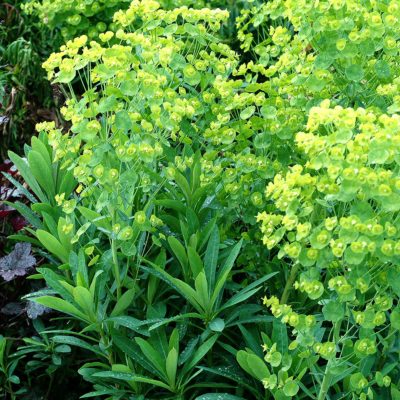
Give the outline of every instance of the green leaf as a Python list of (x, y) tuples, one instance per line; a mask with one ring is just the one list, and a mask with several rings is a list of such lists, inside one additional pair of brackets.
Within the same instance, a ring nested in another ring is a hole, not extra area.
[(195, 286), (197, 297), (197, 301), (200, 303), (204, 310), (209, 310), (209, 303), (208, 286), (206, 278), (204, 271), (201, 271), (197, 276), (195, 280)]
[(11, 383), (16, 384), (20, 384), (20, 379), (19, 377), (15, 375), (12, 375), (8, 377), (8, 379)]
[(36, 214), (27, 206), (23, 203), (17, 201), (16, 203), (5, 201), (3, 203), (8, 205), (14, 208), (15, 209), (34, 227), (38, 229), (43, 228), (43, 225), (40, 219), (37, 214)]
[[(198, 319), (202, 319), (202, 315), (198, 313), (186, 313), (184, 314), (180, 314), (170, 318), (166, 318), (154, 320), (151, 320), (151, 324), (148, 329), (150, 331), (157, 329), (162, 326), (169, 324), (171, 322), (173, 322), (190, 318)], [(149, 322), (148, 319), (147, 322)]]
[(89, 290), (81, 286), (78, 286), (73, 289), (73, 292), (74, 300), (85, 313), (87, 315), (87, 319), (92, 321), (90, 322), (95, 322), (94, 307), (94, 300)]
[(216, 224), (216, 218), (213, 218), (203, 227), (201, 232), (200, 235), (198, 247), (198, 250), (200, 253), (208, 242), (210, 236)]
[(42, 140), (35, 136), (33, 136), (31, 140), (31, 145), (32, 149), (40, 154), (48, 165), (52, 165), (52, 159), (49, 150)]
[(380, 203), (382, 211), (392, 212), (396, 212), (400, 210), (400, 196), (396, 193), (391, 194), (391, 195), (383, 197)]
[(61, 180), (57, 186), (57, 193), (65, 193), (65, 197), (68, 198), (76, 187), (77, 183), (71, 171), (65, 171), (65, 173), (61, 176)]
[(238, 326), (244, 340), (247, 352), (262, 357), (263, 355), (262, 349), (260, 345), (260, 339), (258, 335), (253, 331), (249, 331), (243, 324), (239, 324)]
[(107, 378), (111, 379), (127, 381), (140, 382), (170, 390), (170, 387), (164, 383), (160, 381), (148, 378), (140, 375), (121, 372), (111, 371), (105, 371), (101, 372), (95, 372), (92, 376), (96, 377)]
[[(205, 366), (199, 367), (203, 370), (222, 377), (226, 378), (235, 382), (238, 386), (247, 388), (248, 390), (253, 391), (256, 389), (252, 385), (252, 381), (246, 377), (239, 368), (239, 367), (234, 364), (233, 365), (227, 366), (223, 365), (219, 367), (203, 367)], [(236, 354), (236, 351), (233, 352)]]
[(240, 242), (236, 244), (232, 250), (226, 260), (224, 265), (219, 273), (215, 288), (211, 300), (211, 305), (214, 305), (221, 291), (225, 284), (231, 270), (238, 255), (240, 251), (242, 246), (243, 240), (240, 240)]
[(160, 200), (156, 200), (155, 199), (154, 204), (164, 207), (168, 209), (172, 209), (182, 214), (186, 214), (186, 209), (185, 205), (181, 202), (177, 200), (169, 199), (162, 199)]
[(55, 310), (72, 316), (86, 322), (90, 322), (87, 316), (79, 310), (73, 305), (62, 299), (56, 297), (50, 296), (44, 296), (42, 297), (32, 298), (31, 301), (35, 302), (44, 306)]
[(33, 238), (25, 235), (19, 234), (15, 234), (17, 235), (12, 235), (8, 236), (8, 239), (20, 242), (27, 242), (39, 247), (41, 246), (40, 242)]
[(239, 303), (243, 302), (252, 296), (256, 293), (261, 289), (260, 285), (271, 278), (271, 277), (275, 276), (278, 272), (273, 272), (257, 280), (243, 289), (232, 297), (232, 298), (225, 302), (219, 310), (222, 311)]
[(83, 216), (89, 221), (90, 221), (97, 227), (102, 228), (109, 231), (111, 230), (111, 226), (109, 217), (102, 216), (102, 215), (90, 209), (85, 207), (79, 206), (78, 209)]
[(72, 82), (76, 75), (76, 73), (75, 69), (73, 69), (69, 71), (62, 70), (64, 71), (59, 71), (55, 80), (53, 81), (56, 83), (64, 83), (64, 84)]
[(33, 150), (28, 153), (28, 160), (29, 166), (36, 180), (45, 191), (51, 200), (55, 195), (55, 187), (51, 168), (51, 164), (48, 164), (41, 154)]
[(32, 190), (39, 199), (40, 201), (45, 203), (49, 200), (40, 187), (38, 183), (30, 169), (28, 163), (16, 154), (10, 151), (8, 153), (9, 157), (13, 163), (17, 168), (24, 180)]
[(115, 96), (113, 95), (109, 96), (106, 96), (101, 99), (99, 103), (98, 112), (100, 113), (104, 113), (115, 110), (118, 104), (118, 102)]
[(350, 388), (355, 391), (359, 391), (359, 386), (361, 382), (365, 382), (366, 384), (368, 383), (366, 379), (362, 373), (358, 372), (353, 374), (350, 376)]
[(113, 341), (118, 348), (127, 356), (133, 360), (140, 365), (149, 372), (155, 375), (159, 376), (161, 375), (148, 360), (144, 356), (141, 351), (140, 347), (132, 340), (125, 336), (120, 335), (113, 333), (112, 335)]
[(210, 322), (209, 327), (212, 331), (217, 332), (221, 332), (223, 331), (225, 327), (225, 323), (223, 319), (219, 318), (217, 318)]
[(375, 144), (370, 150), (368, 154), (368, 159), (369, 163), (374, 164), (383, 164), (386, 162), (390, 155), (389, 151), (383, 147)]
[(162, 356), (154, 349), (154, 347), (145, 340), (139, 337), (136, 337), (135, 340), (138, 345), (140, 348), (143, 354), (151, 363), (162, 375), (165, 379), (167, 379), (167, 375)]
[(98, 355), (102, 357), (107, 358), (107, 355), (102, 352), (99, 350), (97, 345), (90, 344), (83, 340), (72, 336), (62, 335), (57, 335), (52, 337), (52, 340), (54, 343), (58, 343), (82, 348)]
[(177, 369), (178, 357), (178, 352), (176, 348), (172, 348), (169, 352), (166, 361), (166, 370), (170, 386), (173, 387), (175, 386), (175, 382)]
[(188, 261), (185, 249), (183, 245), (181, 244), (179, 240), (172, 236), (168, 236), (168, 243), (170, 246), (174, 254), (180, 263), (184, 271), (186, 271), (188, 265)]
[(19, 182), (15, 179), (14, 180), (13, 176), (8, 173), (4, 172), (2, 172), (2, 173), (10, 183), (12, 183), (16, 189), (17, 188), (31, 203), (36, 203), (37, 201), (37, 199), (33, 196), (31, 192)]
[(120, 298), (114, 308), (111, 314), (111, 317), (117, 316), (123, 313), (132, 303), (135, 297), (136, 291), (134, 288), (126, 291)]
[(94, 397), (98, 398), (100, 396), (113, 395), (113, 396), (126, 394), (125, 393), (125, 391), (118, 391), (117, 389), (113, 388), (109, 389), (104, 389), (98, 390), (91, 392), (85, 394), (80, 397), (80, 399), (90, 398)]
[(326, 82), (324, 79), (320, 79), (314, 75), (312, 75), (306, 80), (305, 85), (309, 90), (315, 93), (316, 92), (320, 92), (326, 86)]
[(172, 333), (170, 337), (169, 342), (168, 349), (171, 350), (174, 348), (179, 351), (179, 329), (177, 328), (175, 328)]
[[(56, 221), (51, 215), (46, 213), (47, 212), (42, 212), (42, 215), (44, 220), (45, 226), (43, 230), (44, 230), (49, 233), (55, 237), (59, 238), (58, 233), (58, 228), (56, 222)], [(60, 222), (59, 220), (58, 226), (61, 228), (60, 226)], [(63, 244), (60, 240), (60, 242), (63, 247)], [(37, 206), (37, 204), (32, 206)]]
[(262, 116), (266, 119), (275, 119), (277, 114), (277, 110), (276, 107), (268, 105), (265, 105), (261, 107), (261, 112)]
[(345, 73), (346, 77), (351, 81), (353, 81), (358, 82), (362, 80), (364, 76), (364, 72), (363, 68), (359, 65), (358, 64), (354, 64), (346, 68)]
[(72, 293), (73, 287), (69, 284), (69, 289), (65, 286), (66, 282), (64, 277), (57, 274), (48, 268), (38, 268), (37, 270), (42, 276), (46, 282), (49, 287), (54, 290), (62, 297), (66, 300), (71, 303), (73, 302), (73, 297)]
[(352, 251), (350, 247), (346, 249), (344, 255), (344, 259), (348, 264), (353, 265), (357, 265), (361, 264), (361, 263), (365, 257), (365, 254), (360, 253), (356, 253)]
[(184, 26), (184, 31), (190, 35), (195, 37), (200, 35), (199, 29), (195, 26), (194, 25), (189, 23), (185, 23)]
[(109, 321), (114, 322), (119, 325), (127, 328), (141, 334), (145, 336), (149, 336), (149, 334), (145, 328), (142, 327), (148, 324), (148, 322), (146, 321), (142, 321), (130, 316), (115, 316), (111, 318), (109, 318), (105, 321)]
[(123, 94), (127, 96), (134, 96), (137, 94), (138, 90), (138, 83), (133, 79), (128, 79), (121, 82), (120, 89)]
[(391, 75), (391, 70), (390, 66), (388, 62), (384, 60), (378, 60), (375, 64), (375, 66), (374, 66), (377, 76), (380, 80), (385, 80), (383, 81), (390, 79)]
[(175, 174), (174, 178), (178, 186), (181, 190), (187, 201), (190, 203), (191, 199), (191, 192), (189, 184), (186, 179), (181, 173), (177, 172), (175, 172)]
[[(69, 233), (65, 233), (63, 229), (63, 227), (67, 224), (67, 220), (64, 218), (59, 218), (57, 226), (56, 233), (63, 248), (70, 254), (71, 248), (71, 241), (73, 234), (73, 230)], [(47, 224), (47, 219), (46, 222)]]
[(393, 384), (392, 384), (390, 389), (391, 395), (391, 399), (394, 400), (400, 400), (400, 390)]
[(132, 122), (127, 111), (123, 110), (118, 112), (117, 112), (115, 116), (115, 126), (117, 129), (122, 131), (123, 133), (127, 133), (131, 128), (132, 130)]
[(193, 247), (189, 246), (188, 245), (187, 252), (188, 250), (188, 255), (189, 265), (190, 265), (193, 277), (196, 278), (200, 272), (204, 271), (204, 268), (203, 263), (199, 255)]
[(36, 233), (37, 236), (42, 245), (51, 253), (60, 259), (63, 263), (67, 263), (69, 258), (69, 253), (67, 249), (65, 249), (57, 239), (49, 233), (43, 230), (38, 230)]
[(218, 227), (215, 225), (212, 231), (210, 237), (206, 250), (204, 260), (204, 264), (206, 276), (209, 287), (209, 291), (210, 295), (214, 289), (216, 271), (218, 260), (220, 240)]
[(256, 109), (256, 107), (254, 106), (250, 106), (241, 111), (240, 116), (240, 118), (244, 120), (248, 119), (255, 113)]
[(211, 336), (208, 340), (203, 343), (189, 360), (185, 364), (182, 370), (182, 375), (183, 375), (191, 371), (211, 349), (214, 345), (218, 338), (218, 335), (213, 335), (215, 336)]
[(195, 400), (246, 400), (242, 397), (240, 397), (233, 395), (225, 393), (213, 393), (209, 394), (205, 394), (197, 397), (196, 398)]
[(203, 313), (204, 311), (200, 304), (198, 300), (196, 291), (186, 283), (178, 279), (174, 278), (166, 272), (148, 261), (145, 261), (153, 265), (153, 268), (149, 268), (144, 266), (141, 266), (142, 269), (159, 278), (168, 284), (185, 298), (199, 313)]
[(283, 389), (284, 394), (287, 396), (292, 397), (296, 395), (298, 393), (299, 389), (299, 385), (294, 381), (287, 381), (284, 386)]
[(270, 373), (268, 368), (263, 360), (256, 355), (242, 350), (237, 353), (237, 360), (240, 366), (248, 373), (255, 378), (261, 381), (269, 377)]
[(390, 318), (391, 326), (395, 329), (400, 330), (400, 307), (396, 307), (391, 313)]
[(344, 308), (343, 304), (338, 301), (331, 301), (323, 306), (322, 311), (325, 319), (329, 321), (336, 322), (340, 321), (344, 316)]
[(277, 344), (277, 349), (281, 354), (285, 354), (287, 351), (289, 345), (288, 340), (287, 328), (285, 324), (284, 324), (278, 320), (275, 319), (273, 323), (272, 337), (272, 341)]
[(201, 186), (201, 179), (200, 181), (202, 170), (201, 159), (201, 155), (198, 151), (195, 155), (195, 160), (191, 169), (191, 182), (190, 187), (192, 192), (196, 192)]

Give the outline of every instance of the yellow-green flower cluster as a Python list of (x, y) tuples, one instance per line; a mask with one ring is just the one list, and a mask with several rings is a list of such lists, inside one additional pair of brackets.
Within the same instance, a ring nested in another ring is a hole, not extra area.
[[(271, 249), (280, 243), (283, 237), (289, 240), (283, 247), (283, 252), (295, 261), (305, 265), (317, 263), (321, 260), (345, 259), (349, 264), (359, 264), (366, 256), (394, 262), (400, 254), (399, 228), (392, 215), (399, 210), (400, 188), (400, 177), (396, 171), (397, 159), (397, 148), (400, 141), (400, 119), (397, 115), (389, 116), (384, 114), (380, 115), (362, 108), (357, 109), (329, 108), (330, 103), (326, 102), (320, 106), (311, 109), (306, 132), (297, 134), (296, 139), (299, 150), (306, 155), (305, 167), (298, 165), (293, 167), (284, 175), (278, 174), (268, 186), (265, 193), (267, 198), (273, 200), (276, 210), (284, 214), (260, 213), (257, 218), (261, 225), (264, 243)], [(344, 213), (342, 204), (349, 204)], [(312, 217), (318, 214), (318, 220)]]
[(294, 340), (289, 344), (288, 349), (290, 351), (296, 351), (300, 348), (302, 351), (302, 357), (309, 357), (313, 350), (325, 358), (328, 351), (323, 351), (326, 345), (321, 345), (317, 336), (318, 326), (317, 321), (314, 315), (307, 315), (298, 313), (293, 310), (292, 306), (285, 304), (281, 304), (278, 298), (274, 296), (268, 297), (270, 298), (264, 297), (263, 302), (268, 308), (273, 316), (292, 329), (292, 333), (294, 336)]
[(66, 40), (83, 33), (87, 33), (90, 38), (97, 38), (97, 36), (108, 29), (115, 30), (116, 26), (112, 22), (112, 17), (117, 10), (127, 8), (131, 0), (87, 0), (83, 1), (77, 0), (29, 0), (23, 8), (27, 12), (38, 15), (43, 25), (52, 29), (61, 27), (61, 31), (62, 35)]
[[(300, 271), (293, 285), (294, 289), (304, 294), (311, 300), (323, 301), (322, 311), (326, 319), (335, 323), (344, 319), (354, 326), (355, 332), (359, 331), (359, 338), (352, 345), (358, 358), (368, 357), (377, 351), (377, 330), (386, 329), (389, 322), (398, 328), (399, 314), (391, 308), (398, 294), (396, 277), (399, 272), (400, 248), (400, 225), (397, 216), (400, 206), (400, 180), (397, 151), (400, 141), (400, 116), (381, 113), (375, 109), (331, 107), (328, 101), (324, 101), (320, 106), (311, 108), (305, 132), (296, 134), (296, 143), (300, 152), (304, 155), (304, 164), (291, 167), (286, 173), (279, 174), (267, 185), (265, 196), (270, 205), (267, 211), (259, 212), (257, 219), (260, 223), (263, 243), (271, 250), (279, 247), (278, 257), (291, 261)], [(313, 352), (328, 360), (336, 357), (339, 341), (318, 343), (316, 330), (312, 327), (295, 340), (305, 348), (313, 341)], [(290, 304), (280, 304), (276, 297), (265, 301), (274, 316), (296, 329), (299, 317)]]
[[(102, 32), (99, 42), (91, 40), (85, 35), (69, 41), (43, 64), (51, 81), (67, 85), (70, 90), (75, 79), (81, 79), (88, 89), (79, 99), (71, 91), (71, 97), (61, 110), (64, 119), (70, 123), (70, 129), (64, 133), (52, 126), (38, 126), (47, 132), (57, 161), (61, 161), (64, 168), (71, 170), (79, 185), (80, 211), (85, 208), (87, 203), (95, 201), (96, 215), (83, 210), (83, 215), (99, 221), (98, 227), (120, 241), (129, 242), (137, 230), (155, 230), (163, 223), (156, 215), (147, 216), (144, 205), (150, 195), (157, 190), (161, 181), (170, 180), (167, 166), (180, 168), (178, 159), (173, 163), (164, 161), (165, 149), (191, 144), (199, 138), (198, 132), (211, 129), (214, 121), (220, 120), (222, 124), (227, 122), (226, 116), (219, 117), (220, 109), (216, 100), (214, 81), (223, 81), (237, 65), (237, 55), (225, 44), (220, 41), (214, 33), (228, 17), (227, 11), (205, 9), (197, 11), (183, 7), (169, 11), (163, 10), (156, 1), (133, 1), (128, 11), (119, 11), (115, 16), (115, 20), (123, 29)], [(133, 205), (140, 193), (142, 197), (139, 206), (144, 208), (141, 218), (135, 214)]]
[(157, 20), (160, 25), (164, 22), (168, 25), (177, 23), (181, 24), (180, 20), (190, 24), (199, 24), (185, 27), (191, 30), (193, 34), (198, 33), (205, 32), (204, 27), (198, 23), (204, 21), (211, 30), (216, 31), (220, 29), (222, 23), (226, 21), (229, 16), (229, 12), (225, 10), (205, 8), (198, 10), (184, 6), (175, 8), (169, 11), (161, 8), (161, 4), (155, 0), (133, 0), (127, 10), (117, 12), (114, 17), (114, 22), (123, 27), (127, 27), (135, 24), (139, 19), (141, 23), (147, 24), (151, 21)]
[[(399, 109), (399, 100), (396, 92), (399, 73), (398, 52), (399, 25), (394, 23), (400, 16), (396, 2), (392, 2), (378, 7), (375, 2), (343, 1), (300, 1), (273, 0), (243, 11), (238, 20), (239, 36), (245, 50), (252, 50), (253, 60), (239, 67), (236, 74), (247, 78), (249, 85), (247, 90), (264, 94), (268, 100), (254, 113), (270, 121), (267, 126), (268, 132), (274, 135), (273, 144), (286, 146), (287, 154), (291, 152), (289, 139), (300, 130), (304, 130), (305, 118), (310, 107), (325, 99), (340, 98), (341, 104), (350, 105), (354, 103), (356, 92), (358, 104), (362, 106), (373, 105), (387, 112), (394, 112)], [(279, 25), (275, 22), (279, 17), (284, 22)], [(232, 104), (232, 98), (227, 98), (227, 104)], [(293, 27), (293, 31), (287, 29), (288, 23)]]
[[(152, 0), (144, 1), (143, 4), (139, 2), (130, 0), (69, 0), (65, 1), (61, 0), (28, 0), (23, 6), (24, 11), (38, 16), (43, 26), (52, 29), (61, 28), (61, 33), (64, 39), (70, 39), (85, 32), (92, 39), (96, 39), (101, 38), (106, 30), (115, 31), (118, 29), (118, 25), (113, 20), (113, 16), (117, 11), (122, 10), (118, 15), (125, 27), (135, 20), (135, 13), (139, 10), (144, 14), (150, 14), (155, 11), (159, 12), (158, 16), (162, 16), (159, 3)], [(161, 7), (167, 9), (172, 9), (180, 7), (189, 7), (202, 8), (208, 5), (204, 0), (160, 0)], [(190, 18), (191, 10), (184, 13)], [(129, 8), (129, 14), (123, 13)]]
[[(100, 156), (95, 163), (93, 157), (102, 140), (108, 142), (115, 157), (109, 168), (118, 170), (117, 165), (121, 163), (153, 162), (162, 155), (162, 143), (169, 139), (178, 143), (191, 143), (193, 134), (201, 127), (207, 131), (208, 122), (203, 119), (208, 112), (215, 112), (213, 86), (203, 86), (202, 98), (186, 85), (193, 88), (215, 76), (221, 81), (237, 63), (235, 53), (226, 45), (218, 42), (216, 38), (209, 36), (207, 41), (201, 44), (196, 38), (227, 19), (227, 12), (219, 10), (192, 11), (184, 7), (169, 11), (162, 10), (157, 2), (144, 2), (134, 1), (127, 12), (119, 11), (114, 18), (123, 25), (138, 24), (134, 32), (121, 30), (115, 32), (120, 44), (108, 44), (114, 33), (106, 32), (101, 38), (105, 45), (93, 41), (88, 44), (88, 38), (83, 36), (67, 42), (60, 52), (52, 55), (44, 64), (50, 79), (62, 83), (69, 83), (77, 76), (82, 76), (90, 72), (91, 81), (97, 88), (87, 91), (80, 101), (70, 99), (62, 110), (65, 119), (72, 122), (71, 131), (59, 142), (58, 147), (72, 139), (85, 144), (80, 157), (72, 154), (75, 175), (82, 184), (89, 185), (100, 178), (110, 183), (116, 174), (109, 175)], [(179, 77), (180, 83), (175, 89), (170, 88), (172, 76)], [(152, 30), (148, 27), (151, 21), (157, 21)], [(112, 159), (108, 152), (107, 159)]]

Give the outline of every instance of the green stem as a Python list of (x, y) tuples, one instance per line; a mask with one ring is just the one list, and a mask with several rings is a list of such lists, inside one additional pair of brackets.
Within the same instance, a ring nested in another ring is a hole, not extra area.
[(325, 373), (321, 386), (318, 396), (318, 400), (325, 400), (331, 385), (332, 377), (332, 375), (330, 371), (330, 362), (328, 362), (326, 366)]
[[(101, 339), (105, 346), (109, 346), (109, 341), (106, 335), (103, 330), (102, 328), (100, 331), (100, 335)], [(114, 359), (112, 350), (109, 350), (108, 353), (107, 358), (108, 356), (108, 361), (111, 367), (114, 363)]]
[(117, 248), (116, 243), (114, 239), (113, 238), (111, 244), (113, 263), (114, 273), (116, 282), (117, 290), (117, 302), (121, 296), (121, 280), (119, 264), (118, 259)]
[[(118, 256), (116, 240), (113, 235), (111, 238), (111, 246), (113, 265), (113, 269), (116, 283), (117, 295), (117, 302), (121, 296), (121, 277)], [(115, 209), (110, 207), (109, 210), (110, 214), (112, 217), (112, 225), (114, 228), (114, 226), (116, 222), (116, 213)]]
[(8, 391), (11, 397), (11, 400), (16, 400), (16, 397), (13, 391), (11, 382), (9, 380), (8, 383)]
[(292, 267), (289, 277), (287, 281), (281, 298), (280, 301), (281, 304), (286, 304), (289, 298), (289, 295), (294, 283), (300, 268), (300, 264), (297, 264)]
[(55, 374), (53, 373), (51, 376), (47, 391), (45, 396), (45, 400), (48, 400), (50, 396), (52, 389), (54, 381)]

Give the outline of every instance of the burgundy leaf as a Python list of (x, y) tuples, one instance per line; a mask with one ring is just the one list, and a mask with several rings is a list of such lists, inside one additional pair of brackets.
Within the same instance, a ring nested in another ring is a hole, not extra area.
[(12, 218), (10, 222), (13, 228), (14, 232), (17, 232), (21, 230), (26, 226), (28, 225), (26, 219), (21, 216), (14, 216), (16, 217)]
[(15, 211), (14, 208), (11, 207), (7, 205), (0, 205), (0, 218), (5, 218)]
[(13, 166), (12, 162), (10, 160), (6, 160), (1, 164), (0, 165), (0, 172), (8, 172), (8, 173), (12, 172), (11, 169)]

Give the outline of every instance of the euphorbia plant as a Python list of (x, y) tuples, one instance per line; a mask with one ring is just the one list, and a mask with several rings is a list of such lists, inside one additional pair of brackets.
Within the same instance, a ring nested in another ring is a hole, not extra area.
[[(24, 160), (14, 156), (29, 185), (41, 200), (31, 208), (36, 214), (25, 212), (38, 229), (27, 231), (39, 239), (25, 238), (48, 249), (50, 265), (43, 266), (34, 277), (45, 280), (47, 288), (33, 295), (31, 300), (68, 315), (72, 330), (62, 330), (52, 339), (58, 343), (77, 346), (89, 352), (89, 360), (79, 371), (101, 394), (132, 395), (183, 396), (192, 380), (193, 396), (202, 392), (196, 368), (206, 355), (208, 368), (228, 357), (233, 360), (232, 350), (223, 356), (207, 356), (221, 332), (250, 320), (261, 308), (254, 304), (243, 319), (247, 300), (259, 290), (267, 276), (243, 289), (241, 283), (227, 285), (241, 244), (220, 242), (215, 210), (210, 206), (201, 153), (205, 142), (199, 133), (211, 127), (218, 104), (214, 99), (214, 81), (225, 80), (237, 63), (237, 55), (216, 35), (229, 13), (221, 10), (192, 10), (184, 7), (165, 12), (156, 1), (133, 1), (126, 12), (117, 12), (114, 19), (119, 28), (116, 33), (108, 31), (100, 35), (100, 42), (89, 42), (87, 35), (71, 40), (45, 63), (50, 79), (65, 86), (70, 97), (61, 112), (71, 127), (63, 131), (50, 122), (38, 125), (41, 140), (34, 139), (27, 151), (28, 166)], [(80, 78), (87, 89), (80, 97), (72, 89), (72, 81)], [(224, 390), (233, 390), (229, 383), (206, 385)], [(173, 293), (159, 278), (183, 289)], [(178, 341), (186, 346), (178, 363)], [(65, 174), (69, 178), (67, 190), (60, 182)], [(178, 210), (178, 218), (167, 214), (166, 209)], [(179, 324), (179, 339), (170, 324)], [(157, 346), (158, 357), (148, 346)], [(166, 337), (170, 337), (171, 346), (165, 346)], [(188, 261), (182, 259), (182, 248)], [(243, 310), (234, 307), (243, 303)], [(177, 277), (169, 277), (172, 270)], [(170, 305), (165, 299), (174, 299)]]
[[(328, 361), (322, 372), (323, 379), (315, 390), (320, 400), (326, 397), (333, 382), (341, 385), (341, 392), (358, 393), (362, 398), (373, 393), (389, 393), (380, 387), (390, 386), (390, 374), (396, 382), (398, 375), (392, 346), (398, 338), (399, 314), (394, 305), (398, 303), (399, 289), (396, 277), (398, 273), (399, 241), (399, 181), (396, 152), (400, 129), (398, 115), (390, 116), (361, 108), (356, 109), (330, 108), (327, 101), (320, 106), (311, 109), (306, 133), (301, 132), (296, 135), (297, 145), (306, 157), (305, 166), (295, 165), (285, 174), (278, 174), (266, 189), (266, 196), (273, 201), (273, 212), (259, 214), (264, 243), (270, 248), (280, 247), (278, 258), (290, 260), (292, 265), (287, 287), (280, 300), (274, 296), (264, 301), (274, 315), (293, 330), (294, 339), (289, 348), (295, 356), (302, 352)], [(341, 381), (341, 374), (351, 375), (350, 381)], [(296, 290), (298, 306), (292, 306)], [(324, 315), (324, 325), (318, 315)], [(385, 379), (377, 377), (383, 372)], [(300, 313), (296, 312), (297, 307), (303, 309)], [(368, 367), (364, 364), (368, 358)]]
[(396, 112), (398, 103), (397, 92), (399, 71), (398, 54), (398, 29), (399, 7), (397, 2), (321, 1), (290, 1), (276, 0), (257, 3), (238, 18), (239, 37), (250, 61), (239, 65), (233, 74), (236, 78), (227, 80), (217, 80), (215, 84), (220, 113), (212, 128), (204, 133), (208, 145), (204, 156), (207, 161), (206, 170), (211, 177), (217, 175), (222, 178), (223, 188), (219, 194), (225, 207), (233, 210), (227, 216), (232, 217), (238, 208), (251, 238), (256, 238), (254, 217), (263, 205), (263, 188), (275, 175), (294, 163), (303, 163), (303, 156), (295, 147), (293, 141), (295, 135), (306, 128), (308, 111), (325, 99), (346, 107), (376, 107), (385, 112)]

